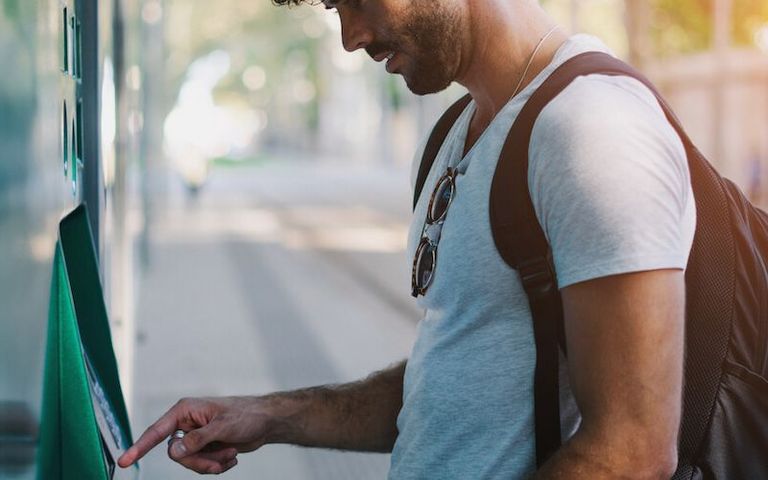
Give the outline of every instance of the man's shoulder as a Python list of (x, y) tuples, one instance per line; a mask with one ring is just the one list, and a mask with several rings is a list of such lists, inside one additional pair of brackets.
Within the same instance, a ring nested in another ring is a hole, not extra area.
[(656, 158), (661, 162), (672, 161), (681, 168), (685, 162), (685, 151), (678, 135), (668, 120), (653, 92), (638, 80), (630, 77), (593, 74), (576, 79), (544, 108), (537, 119), (532, 132), (530, 146), (530, 160), (532, 165), (541, 160), (541, 156), (558, 158), (562, 162), (575, 165), (598, 158), (586, 159), (584, 157), (631, 157), (639, 154)]
[(685, 149), (652, 92), (644, 85), (633, 78), (590, 75), (578, 79), (542, 111), (533, 130), (529, 150), (529, 188), (535, 212), (552, 247), (560, 288), (599, 277), (652, 269), (685, 267), (695, 221)]
[(664, 128), (669, 126), (663, 111), (653, 93), (638, 80), (625, 76), (613, 76), (601, 74), (593, 74), (577, 78), (543, 109), (535, 125), (535, 130), (554, 129), (562, 133), (576, 133), (581, 132), (591, 134), (602, 132), (610, 133), (631, 126), (650, 125)]

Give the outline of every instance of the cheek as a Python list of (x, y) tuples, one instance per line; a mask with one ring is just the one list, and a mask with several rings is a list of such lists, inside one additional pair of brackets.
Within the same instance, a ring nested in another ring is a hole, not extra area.
[(400, 41), (403, 33), (395, 22), (394, 24), (390, 19), (383, 19), (380, 17), (377, 19), (373, 19), (372, 24), (378, 40), (387, 43), (396, 43)]

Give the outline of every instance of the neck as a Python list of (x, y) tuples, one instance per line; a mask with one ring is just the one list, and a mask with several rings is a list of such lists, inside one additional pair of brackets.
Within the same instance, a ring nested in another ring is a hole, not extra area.
[[(535, 0), (525, 0), (510, 2), (506, 0), (468, 0), (469, 40), (462, 57), (468, 59), (456, 81), (468, 89), (477, 106), (474, 120), (486, 125), (511, 98), (531, 57), (539, 42), (556, 24), (539, 6)], [(521, 91), (550, 62), (557, 49), (566, 39), (568, 35), (559, 27), (542, 44), (522, 82)]]

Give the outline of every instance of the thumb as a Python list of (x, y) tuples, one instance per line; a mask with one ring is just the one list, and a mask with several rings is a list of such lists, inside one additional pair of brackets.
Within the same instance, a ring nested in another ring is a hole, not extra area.
[(218, 429), (215, 420), (206, 425), (197, 429), (187, 432), (182, 439), (172, 442), (170, 449), (170, 454), (173, 459), (178, 460), (198, 452), (207, 445), (217, 440)]

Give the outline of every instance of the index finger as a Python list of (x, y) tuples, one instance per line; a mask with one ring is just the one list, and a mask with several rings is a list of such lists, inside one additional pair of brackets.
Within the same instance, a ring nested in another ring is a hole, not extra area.
[(176, 416), (176, 407), (172, 408), (146, 430), (140, 437), (118, 460), (118, 465), (124, 468), (130, 466), (141, 458), (175, 431), (178, 423)]

